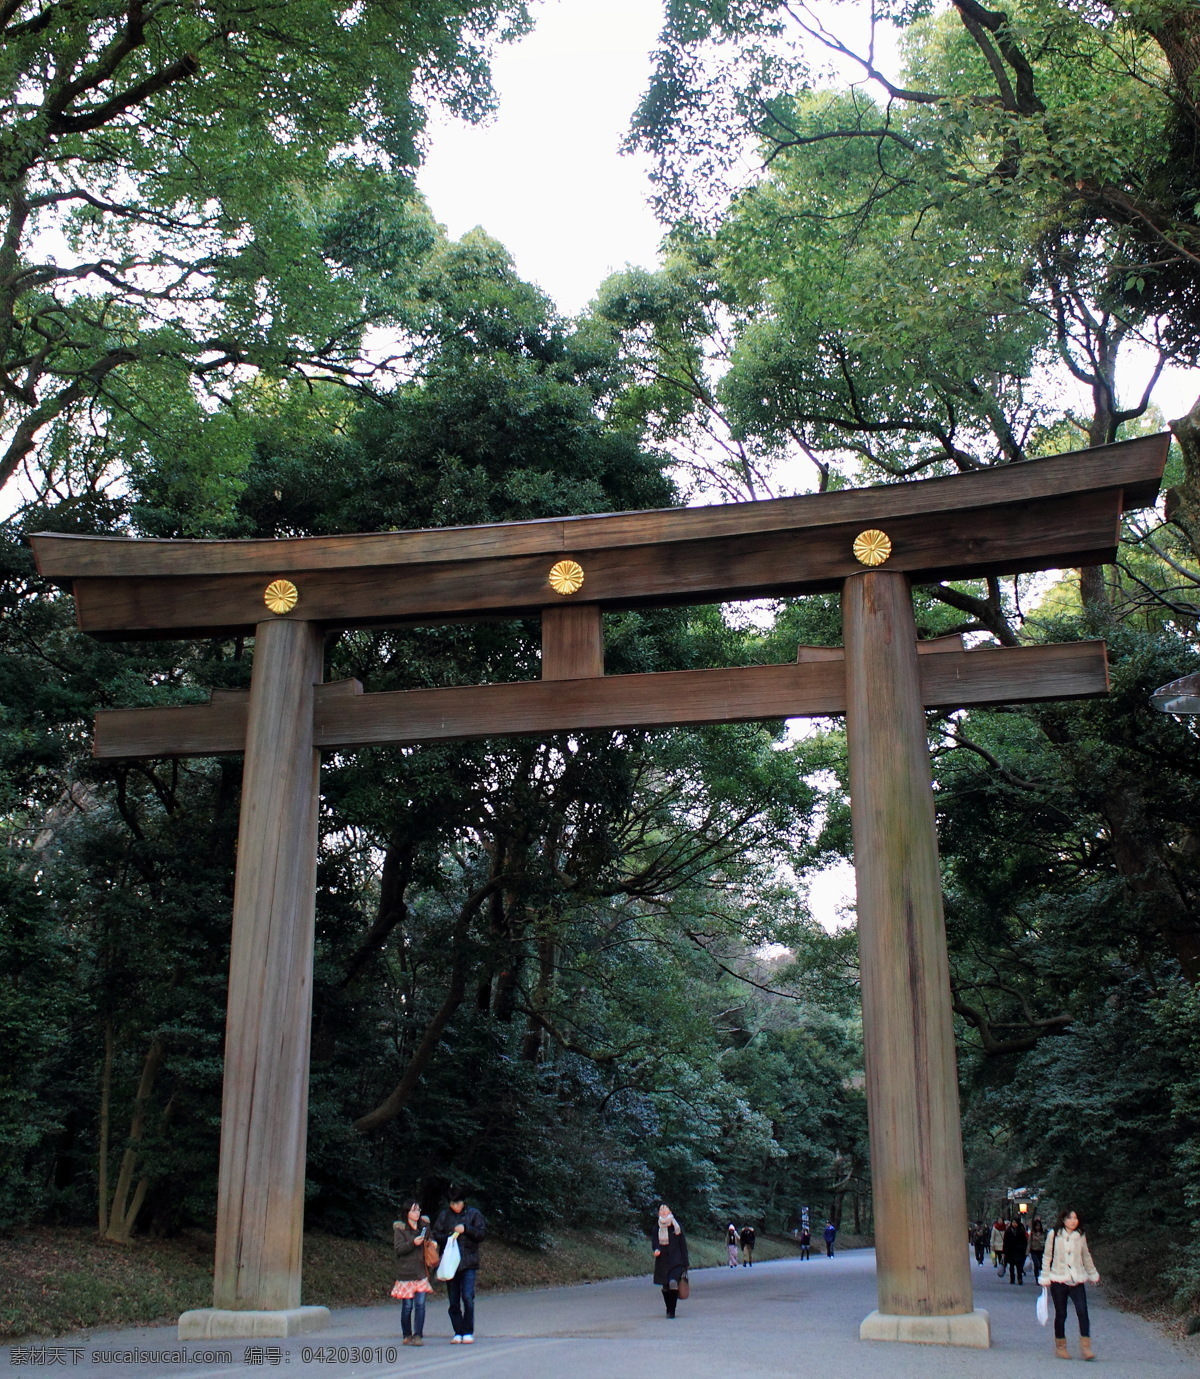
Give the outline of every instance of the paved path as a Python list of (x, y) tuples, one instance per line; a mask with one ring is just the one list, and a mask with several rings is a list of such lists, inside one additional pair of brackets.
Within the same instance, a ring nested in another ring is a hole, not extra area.
[[(262, 1343), (257, 1353), (243, 1341), (206, 1343), (231, 1352), (231, 1361), (203, 1361), (201, 1343), (178, 1344), (172, 1327), (84, 1333), (57, 1343), (62, 1359), (48, 1367), (47, 1356), (18, 1358), (12, 1347), (0, 1352), (0, 1376), (52, 1373), (125, 1379), (243, 1379), (270, 1375), (298, 1379), (432, 1375), (464, 1379), (732, 1379), (810, 1375), (826, 1379), (1038, 1379), (1058, 1372), (1050, 1332), (1034, 1320), (1036, 1289), (1002, 1283), (990, 1267), (973, 1268), (977, 1304), (992, 1313), (993, 1348), (986, 1352), (857, 1340), (858, 1321), (875, 1306), (873, 1252), (851, 1250), (834, 1259), (785, 1260), (744, 1268), (692, 1271), (693, 1293), (674, 1322), (665, 1321), (659, 1292), (644, 1278), (532, 1292), (480, 1295), (477, 1308), (478, 1342), (471, 1348), (451, 1346), (443, 1293), (432, 1298), (423, 1349), (399, 1348), (399, 1305), (336, 1311), (331, 1329), (314, 1336)], [(1115, 1379), (1196, 1379), (1200, 1372), (1200, 1343), (1173, 1343), (1147, 1322), (1107, 1307), (1098, 1288), (1091, 1295), (1098, 1372)], [(103, 1351), (185, 1349), (190, 1361), (102, 1360)], [(396, 1348), (395, 1357), (356, 1363), (353, 1347)], [(77, 1361), (68, 1347), (83, 1351)]]

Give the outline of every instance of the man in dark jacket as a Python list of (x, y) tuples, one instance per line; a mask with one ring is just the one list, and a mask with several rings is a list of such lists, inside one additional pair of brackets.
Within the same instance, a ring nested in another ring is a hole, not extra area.
[(1004, 1257), (1009, 1271), (1009, 1284), (1019, 1283), (1023, 1285), (1024, 1265), (1028, 1249), (1028, 1235), (1019, 1217), (1007, 1223), (1004, 1233), (1003, 1242)]
[(823, 1238), (826, 1245), (828, 1258), (834, 1258), (834, 1243), (836, 1239), (837, 1232), (837, 1228), (832, 1221), (829, 1221), (823, 1231)]
[(753, 1253), (756, 1241), (755, 1229), (749, 1225), (745, 1225), (740, 1232), (740, 1240), (743, 1258), (743, 1267), (752, 1267), (753, 1261)]
[(474, 1307), (476, 1274), (481, 1262), (481, 1245), (486, 1235), (486, 1220), (477, 1208), (466, 1206), (463, 1189), (451, 1188), (449, 1196), (449, 1205), (440, 1212), (431, 1230), (443, 1257), (450, 1238), (456, 1239), (460, 1253), (460, 1262), (455, 1276), (448, 1281), (449, 1314), (453, 1330), (452, 1343), (474, 1344)]

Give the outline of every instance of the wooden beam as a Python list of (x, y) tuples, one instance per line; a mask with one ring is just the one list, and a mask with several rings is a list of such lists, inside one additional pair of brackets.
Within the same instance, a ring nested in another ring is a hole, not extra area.
[(325, 570), (575, 553), (831, 526), (877, 527), (910, 516), (1005, 505), (1102, 489), (1123, 490), (1125, 509), (1153, 504), (1170, 441), (1166, 434), (943, 478), (755, 502), (551, 519), (475, 527), (268, 540), (222, 541), (153, 540), (38, 533), (32, 541), (40, 573), (51, 579), (187, 576), (248, 573), (258, 576)]
[[(591, 603), (610, 608), (710, 602), (831, 590), (862, 568), (851, 550), (862, 522), (665, 544), (576, 551), (586, 576), (578, 593), (560, 599), (548, 582), (553, 556), (529, 555), (423, 564), (319, 570), (293, 576), (300, 598), (289, 617), (338, 627), (405, 622), (435, 622), (466, 613), (477, 617), (530, 615), (557, 601), (564, 606)], [(893, 544), (886, 568), (907, 573), (915, 583), (1109, 562), (1115, 557), (1122, 503), (1121, 489), (1109, 489), (973, 510), (952, 510), (932, 520), (928, 511), (877, 519)], [(112, 637), (248, 634), (262, 616), (264, 589), (278, 571), (172, 577), (76, 578), (74, 584), (79, 626), (83, 631)], [(922, 486), (894, 485), (891, 495)]]
[[(355, 692), (356, 682), (317, 687), (314, 736), (316, 746), (331, 750), (373, 744), (482, 739), (493, 736), (596, 729), (661, 727), (774, 718), (837, 715), (846, 711), (843, 664), (839, 648), (821, 648), (829, 657), (789, 664), (363, 694)], [(921, 646), (941, 653), (919, 657), (923, 702), (930, 707), (964, 707), (1099, 695), (1108, 691), (1104, 643), (1093, 641), (1044, 646), (941, 651), (933, 642)], [(246, 704), (229, 695), (209, 706), (105, 711), (96, 716), (94, 754), (100, 758), (202, 756), (243, 750), (246, 731)]]
[(601, 611), (596, 604), (562, 604), (542, 609), (542, 680), (562, 680), (602, 676), (604, 672), (604, 658)]

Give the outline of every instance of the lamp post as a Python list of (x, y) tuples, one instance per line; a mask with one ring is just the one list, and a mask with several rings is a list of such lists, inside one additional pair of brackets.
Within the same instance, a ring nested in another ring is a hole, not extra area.
[(1191, 715), (1200, 713), (1200, 673), (1195, 673), (1172, 681), (1154, 691), (1150, 697), (1150, 704), (1161, 712), (1178, 716)]

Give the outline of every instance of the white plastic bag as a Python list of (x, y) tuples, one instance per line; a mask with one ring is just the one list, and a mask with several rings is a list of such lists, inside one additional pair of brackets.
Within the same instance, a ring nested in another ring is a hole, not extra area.
[(1036, 1314), (1038, 1322), (1043, 1326), (1047, 1325), (1049, 1318), (1049, 1307), (1048, 1290), (1043, 1288), (1039, 1290), (1039, 1294), (1036, 1305)]
[(448, 1281), (454, 1278), (457, 1274), (460, 1262), (460, 1250), (456, 1236), (451, 1236), (448, 1240), (437, 1270), (437, 1279), (444, 1281)]

